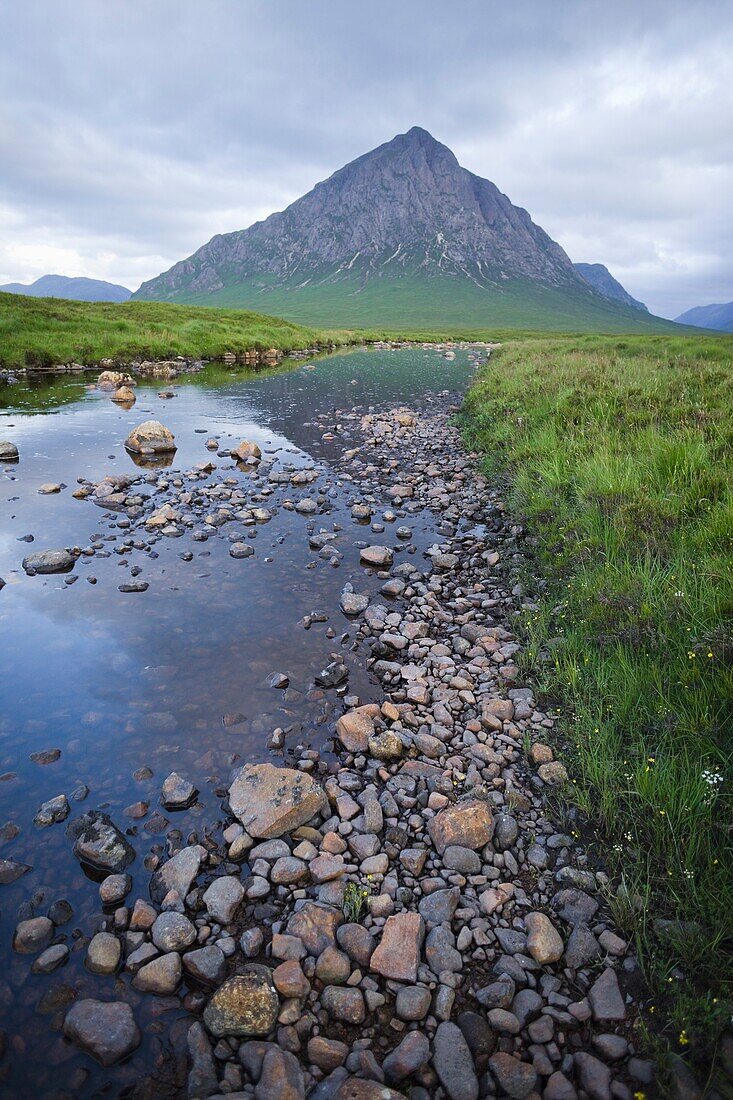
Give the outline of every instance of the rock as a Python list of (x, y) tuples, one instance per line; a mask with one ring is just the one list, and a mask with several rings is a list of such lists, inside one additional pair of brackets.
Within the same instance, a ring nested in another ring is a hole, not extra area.
[(108, 932), (98, 932), (91, 940), (88, 946), (85, 962), (86, 968), (92, 973), (106, 975), (115, 973), (120, 964), (121, 954), (121, 944), (116, 936)]
[(360, 552), (360, 559), (363, 564), (376, 569), (383, 569), (388, 568), (392, 565), (393, 559), (393, 552), (389, 547), (377, 545), (362, 548)]
[(141, 1042), (141, 1033), (134, 1019), (132, 1008), (125, 1002), (104, 1002), (94, 999), (84, 999), (73, 1004), (64, 1018), (63, 1030), (66, 1037), (106, 1067), (116, 1064), (135, 1050)]
[(104, 370), (99, 375), (97, 381), (98, 387), (103, 389), (117, 387), (123, 385), (134, 385), (133, 379), (128, 374), (113, 370)]
[(336, 937), (339, 945), (348, 955), (352, 960), (362, 967), (368, 967), (376, 946), (376, 942), (370, 931), (362, 925), (354, 923), (342, 924), (337, 930)]
[(234, 448), (230, 452), (233, 458), (238, 461), (253, 465), (260, 462), (262, 453), (260, 447), (254, 442), (243, 440)]
[(462, 966), (462, 956), (456, 949), (454, 935), (447, 926), (441, 925), (435, 927), (428, 933), (425, 944), (425, 954), (428, 965), (436, 977), (445, 972), (458, 973)]
[(371, 958), (370, 969), (387, 978), (414, 984), (417, 979), (421, 948), (425, 933), (424, 921), (417, 912), (402, 912), (388, 917), (383, 930), (382, 937)]
[(450, 923), (457, 908), (460, 896), (460, 889), (456, 888), (438, 890), (422, 898), (418, 906), (419, 913), (427, 923), (432, 924)]
[(106, 877), (100, 885), (99, 890), (100, 900), (104, 906), (117, 906), (126, 898), (132, 887), (132, 878), (127, 874), (114, 874)]
[(564, 947), (562, 938), (546, 915), (540, 912), (533, 912), (526, 915), (524, 919), (527, 932), (527, 947), (531, 956), (541, 965), (545, 965), (559, 961), (563, 954)]
[(279, 1010), (279, 999), (268, 968), (255, 964), (247, 964), (243, 973), (229, 978), (213, 994), (204, 1011), (204, 1022), (208, 1030), (216, 1037), (231, 1036), (244, 1038), (254, 1036), (266, 1036), (275, 1026)]
[(226, 975), (226, 959), (221, 950), (215, 945), (210, 944), (196, 950), (186, 952), (182, 957), (183, 967), (186, 976), (206, 985), (216, 985), (222, 982)]
[(502, 852), (512, 847), (517, 839), (519, 830), (516, 820), (508, 814), (500, 814), (496, 819), (493, 839), (493, 843), (496, 850)]
[(475, 850), (483, 847), (492, 840), (494, 825), (493, 818), (487, 803), (477, 800), (468, 801), (451, 805), (442, 810), (429, 822), (428, 831), (437, 850), (442, 855), (447, 847), (455, 845)]
[(65, 794), (61, 794), (43, 803), (37, 812), (34, 818), (34, 824), (40, 827), (48, 827), (56, 823), (64, 821), (68, 816), (70, 812), (70, 806)]
[(39, 495), (52, 495), (60, 493), (65, 486), (59, 483), (45, 483), (40, 485), (37, 491)]
[(150, 961), (139, 969), (133, 979), (132, 984), (134, 988), (141, 992), (148, 992), (163, 996), (174, 994), (182, 980), (182, 965), (180, 955), (176, 952), (170, 952)]
[(551, 786), (560, 786), (568, 781), (568, 774), (564, 765), (557, 761), (552, 761), (541, 765), (537, 771), (541, 780)]
[(117, 827), (113, 824), (108, 816), (98, 811), (89, 811), (69, 826), (67, 833), (75, 838), (73, 849), (74, 855), (93, 872), (104, 875), (121, 873), (135, 858), (134, 850)]
[(0, 441), (0, 462), (14, 462), (19, 460), (19, 452), (16, 445), (9, 441), (5, 440), (6, 441)]
[(368, 743), (368, 751), (371, 756), (378, 760), (389, 761), (399, 759), (402, 755), (404, 751), (404, 746), (400, 737), (392, 731), (386, 731), (370, 737)]
[(27, 575), (65, 573), (72, 569), (76, 560), (76, 556), (66, 549), (55, 549), (35, 552), (24, 558), (22, 564)]
[(230, 546), (229, 551), (230, 556), (237, 559), (243, 559), (254, 555), (255, 551), (254, 547), (248, 544), (241, 542), (235, 542)]
[[(353, 1077), (349, 1077), (337, 1084), (336, 1092), (330, 1092), (324, 1096), (319, 1096), (317, 1100), (404, 1100), (404, 1094), (391, 1089), (377, 1081)], [(313, 1093), (314, 1100), (317, 1094)]]
[(611, 1100), (611, 1072), (608, 1066), (587, 1052), (580, 1051), (574, 1055), (574, 1062), (578, 1072), (579, 1084), (592, 1100)]
[(543, 1100), (577, 1100), (577, 1091), (564, 1074), (557, 1070), (548, 1077), (543, 1095)]
[(0, 885), (6, 885), (13, 882), (32, 869), (30, 866), (13, 860), (0, 859)]
[(173, 771), (162, 784), (161, 803), (167, 810), (182, 810), (191, 805), (198, 793), (193, 784)]
[(433, 1046), (433, 1066), (447, 1095), (452, 1100), (478, 1100), (479, 1092), (479, 1085), (469, 1047), (460, 1028), (452, 1022), (446, 1021), (440, 1023), (435, 1034)]
[(130, 433), (125, 442), (126, 449), (134, 453), (146, 455), (172, 452), (177, 449), (174, 436), (167, 428), (158, 421), (149, 420), (140, 424)]
[(340, 599), (340, 606), (343, 613), (350, 616), (356, 616), (363, 613), (369, 605), (370, 600), (368, 596), (351, 592), (346, 590), (342, 592)]
[(398, 1084), (418, 1071), (422, 1066), (426, 1065), (430, 1057), (430, 1045), (427, 1035), (419, 1031), (412, 1031), (407, 1034), (385, 1059), (382, 1067), (387, 1080), (394, 1084)]
[(293, 959), (284, 961), (273, 971), (272, 976), (275, 987), (280, 995), (287, 998), (298, 998), (305, 999), (310, 991), (310, 984), (304, 974), (297, 960)]
[(456, 1021), (467, 1043), (478, 1072), (483, 1072), (488, 1064), (488, 1059), (495, 1049), (497, 1041), (485, 1018), (476, 1012), (467, 1011), (460, 1014)]
[(62, 944), (57, 944), (49, 947), (40, 954), (34, 961), (31, 967), (33, 973), (49, 974), (66, 962), (70, 954), (68, 945)]
[(258, 838), (269, 839), (278, 837), (306, 823), (319, 812), (327, 810), (328, 802), (324, 791), (311, 777), (302, 772), (287, 768), (278, 768), (268, 763), (245, 765), (239, 772), (229, 790), (229, 802), (233, 814), (242, 824), (249, 835)]
[(151, 899), (159, 904), (170, 891), (176, 892), (182, 900), (189, 892), (200, 870), (202, 861), (206, 853), (204, 848), (199, 845), (194, 845), (185, 848), (178, 852), (152, 876), (150, 886)]
[(532, 1092), (537, 1080), (537, 1074), (533, 1066), (506, 1053), (496, 1053), (489, 1060), (489, 1066), (494, 1077), (502, 1090), (509, 1096), (518, 1100), (522, 1100)]
[(136, 396), (133, 389), (130, 386), (124, 385), (118, 388), (112, 393), (111, 398), (114, 402), (125, 405), (133, 405), (136, 401)]
[(209, 1040), (204, 1027), (198, 1020), (190, 1025), (187, 1035), (187, 1044), (190, 1064), (187, 1094), (189, 1098), (201, 1098), (210, 1096), (218, 1092), (218, 1075)]
[(196, 928), (184, 914), (173, 911), (166, 911), (157, 916), (151, 928), (151, 938), (156, 947), (163, 952), (179, 952), (184, 950), (196, 941)]
[(275, 1097), (279, 1100), (305, 1100), (305, 1083), (302, 1070), (296, 1057), (290, 1052), (271, 1046), (266, 1052), (263, 1060), (261, 1076), (254, 1090), (255, 1100), (271, 1100)]
[(594, 935), (586, 923), (580, 922), (573, 929), (568, 940), (564, 960), (564, 965), (573, 969), (580, 969), (596, 961), (601, 955), (600, 947)]
[(334, 688), (346, 682), (348, 678), (348, 668), (340, 661), (333, 661), (324, 667), (314, 678), (316, 685), (321, 687)]
[(332, 1018), (349, 1024), (358, 1025), (364, 1022), (366, 1015), (363, 996), (360, 989), (337, 986), (328, 986), (322, 991), (320, 999), (323, 1006)]
[(329, 946), (334, 946), (337, 928), (343, 923), (343, 914), (332, 907), (314, 902), (308, 901), (289, 918), (287, 926), (287, 934), (300, 940), (308, 953), (317, 957)]
[(39, 916), (20, 921), (16, 927), (13, 939), (13, 949), (17, 952), (23, 954), (34, 954), (43, 950), (49, 946), (55, 933), (55, 928), (51, 920), (44, 916)]
[(400, 1019), (408, 1021), (416, 1021), (424, 1019), (428, 1013), (431, 1001), (431, 994), (428, 988), (421, 986), (402, 986), (398, 991), (395, 1003), (395, 1012)]
[(223, 876), (214, 880), (205, 892), (202, 899), (210, 916), (220, 924), (225, 925), (231, 923), (244, 897), (245, 891), (240, 881), (233, 876)]
[(349, 1048), (345, 1043), (318, 1035), (308, 1040), (307, 1053), (308, 1061), (322, 1070), (326, 1073), (330, 1073), (344, 1063), (349, 1053)]
[(588, 997), (595, 1021), (618, 1021), (626, 1019), (626, 1010), (620, 990), (616, 973), (612, 968), (608, 966), (596, 980), (589, 990)]
[(336, 725), (336, 732), (345, 749), (349, 752), (356, 753), (363, 753), (367, 751), (370, 737), (374, 736), (374, 725), (373, 708), (369, 706), (362, 706), (349, 711), (340, 718)]

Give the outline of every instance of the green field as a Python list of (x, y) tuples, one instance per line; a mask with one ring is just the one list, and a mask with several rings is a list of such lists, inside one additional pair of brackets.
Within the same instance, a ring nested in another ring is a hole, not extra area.
[(329, 332), (242, 310), (217, 310), (147, 302), (92, 303), (0, 293), (0, 367), (44, 366), (75, 361), (87, 365), (95, 364), (101, 359), (167, 358), (179, 355), (202, 358), (216, 358), (227, 352), (274, 348), (286, 351), (331, 343), (340, 344), (354, 340), (354, 334), (346, 332)]
[(505, 481), (508, 501), (540, 543), (532, 572), (550, 580), (537, 612), (524, 616), (528, 675), (561, 718), (562, 744), (575, 784), (567, 794), (579, 809), (615, 886), (610, 896), (615, 917), (636, 939), (650, 990), (646, 1016), (664, 1068), (680, 1055), (691, 1063), (701, 1084), (712, 1081), (721, 1034), (731, 1020), (733, 917), (733, 855), (731, 787), (733, 710), (733, 337), (552, 338), (505, 345), (483, 369), (465, 404), (465, 429), (469, 443), (483, 453), (486, 472)]
[(448, 331), (470, 329), (481, 331), (496, 328), (553, 331), (629, 332), (680, 332), (680, 327), (671, 322), (605, 299), (593, 293), (576, 293), (542, 286), (536, 283), (509, 280), (499, 289), (483, 287), (467, 279), (405, 276), (392, 278), (373, 278), (362, 285), (358, 280), (347, 280), (291, 289), (263, 289), (261, 285), (237, 284), (212, 294), (183, 296), (179, 299), (193, 304), (261, 310), (303, 323), (352, 328), (386, 327), (401, 332), (419, 329)]

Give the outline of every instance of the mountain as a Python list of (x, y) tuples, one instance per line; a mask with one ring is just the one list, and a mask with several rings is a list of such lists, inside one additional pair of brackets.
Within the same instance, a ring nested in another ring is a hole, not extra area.
[(353, 161), (284, 210), (244, 230), (216, 236), (188, 258), (140, 287), (134, 298), (251, 308), (321, 325), (378, 326), (413, 328), (512, 326), (559, 329), (646, 330), (669, 325), (598, 293), (579, 275), (563, 249), (491, 183), (462, 168), (453, 153), (424, 130), (416, 127)]
[(36, 297), (49, 297), (93, 302), (100, 301), (123, 302), (130, 298), (132, 292), (123, 286), (103, 281), (80, 277), (71, 277), (49, 274), (41, 277), (31, 284), (12, 283), (0, 286), (0, 291)]
[(614, 278), (603, 264), (574, 263), (573, 267), (582, 278), (599, 293), (609, 299), (619, 301), (634, 309), (649, 312), (646, 305), (632, 297), (618, 281)]
[(725, 304), (717, 304), (695, 307), (682, 314), (676, 319), (677, 323), (726, 332), (733, 333), (733, 301)]

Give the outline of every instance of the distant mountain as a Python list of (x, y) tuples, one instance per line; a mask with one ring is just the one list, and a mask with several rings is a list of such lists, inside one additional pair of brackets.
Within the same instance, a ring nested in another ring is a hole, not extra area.
[(676, 319), (678, 323), (720, 331), (733, 333), (733, 301), (725, 304), (717, 304), (695, 307), (682, 314)]
[(574, 263), (573, 265), (577, 273), (600, 294), (609, 299), (619, 301), (632, 308), (644, 311), (648, 313), (648, 309), (646, 305), (632, 297), (618, 281), (614, 278), (603, 264)]
[(563, 329), (646, 330), (670, 325), (597, 292), (576, 270), (563, 249), (491, 183), (462, 168), (453, 153), (424, 130), (416, 127), (345, 166), (283, 211), (240, 231), (216, 236), (188, 258), (141, 286), (133, 298), (248, 307), (320, 325), (374, 325), (407, 328), (514, 326)]
[(31, 284), (12, 283), (0, 286), (0, 291), (36, 297), (50, 297), (92, 302), (99, 301), (122, 302), (128, 300), (133, 292), (125, 287), (107, 282), (83, 277), (71, 277), (49, 274), (41, 277)]

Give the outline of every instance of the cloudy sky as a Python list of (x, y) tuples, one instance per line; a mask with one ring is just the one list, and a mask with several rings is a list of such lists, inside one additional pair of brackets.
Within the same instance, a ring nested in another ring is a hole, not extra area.
[(220, 232), (240, 229), (289, 203), (347, 161), (418, 123), (451, 147), (464, 166), (496, 183), (578, 261), (604, 262), (631, 293), (668, 317), (694, 305), (733, 300), (733, 6), (729, 0), (603, 0), (514, 0), (307, 0), (65, 0), (0, 0), (0, 282), (29, 281), (48, 272), (103, 278), (135, 288)]

